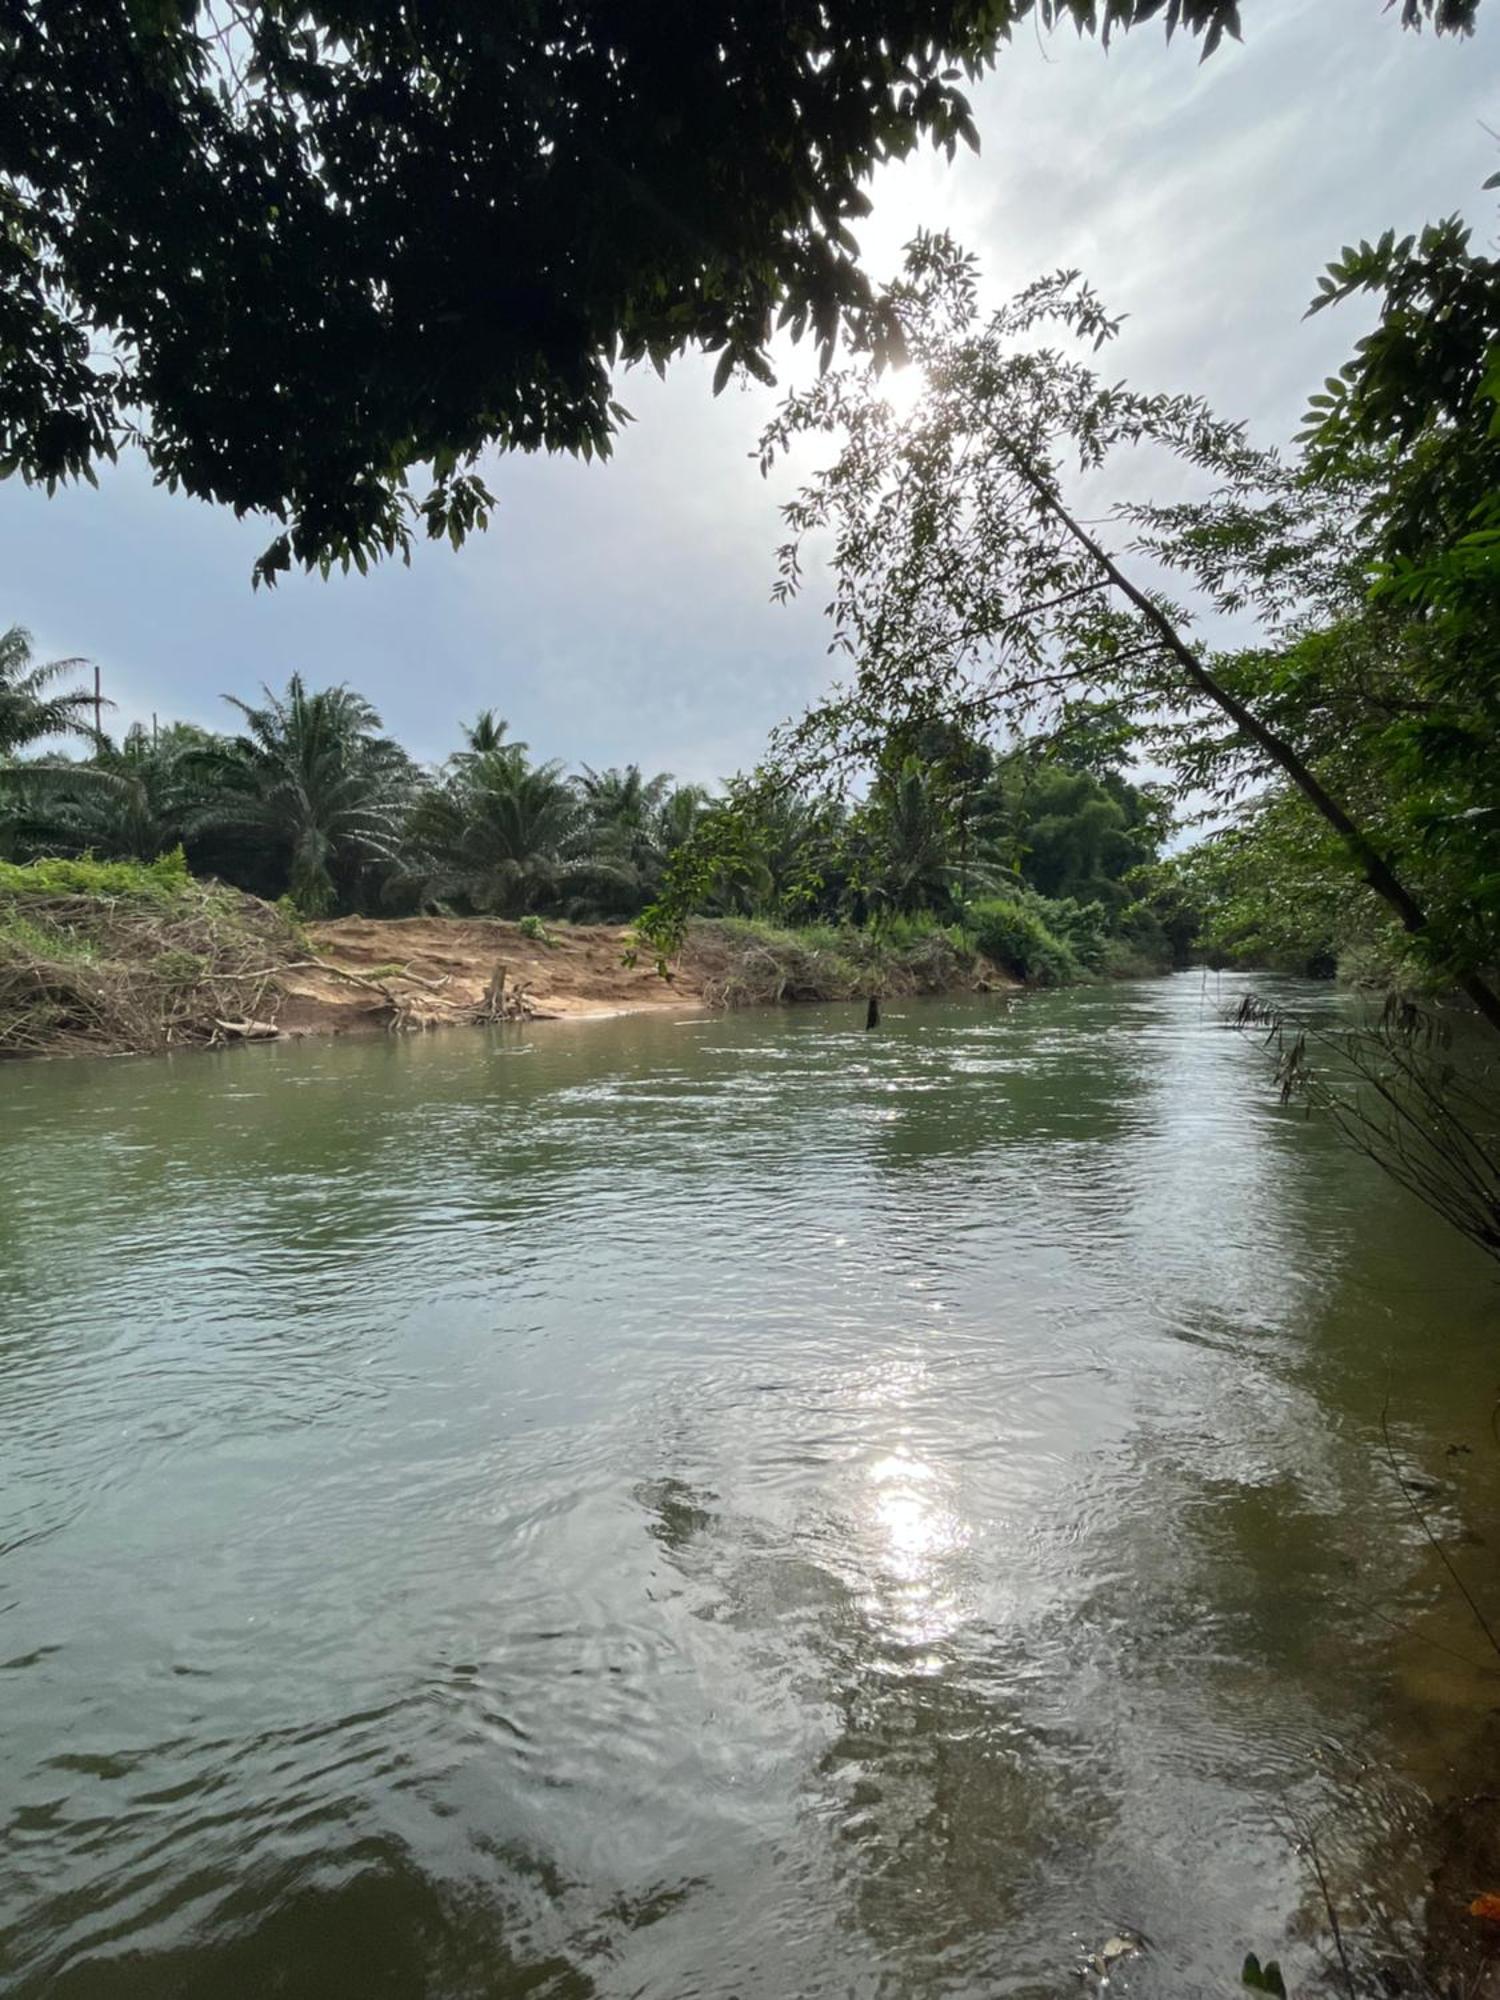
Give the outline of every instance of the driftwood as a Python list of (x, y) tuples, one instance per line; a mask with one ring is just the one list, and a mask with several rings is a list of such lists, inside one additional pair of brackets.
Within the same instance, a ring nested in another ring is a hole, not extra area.
[(215, 1027), (225, 1038), (249, 1041), (260, 1041), (279, 1038), (281, 1031), (275, 1023), (246, 1018), (238, 1021), (215, 1018)]

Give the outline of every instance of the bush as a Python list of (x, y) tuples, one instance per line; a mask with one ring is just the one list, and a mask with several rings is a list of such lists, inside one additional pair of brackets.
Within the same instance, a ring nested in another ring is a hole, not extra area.
[(0, 893), (46, 897), (77, 895), (101, 899), (144, 898), (164, 902), (187, 888), (192, 880), (181, 846), (149, 863), (129, 861), (98, 862), (87, 856), (78, 859), (48, 858), (23, 864), (0, 862)]
[(1116, 937), (1109, 940), (1099, 970), (1105, 979), (1134, 979), (1160, 976), (1170, 969), (1162, 953), (1145, 948), (1126, 937)]
[(1034, 908), (1018, 899), (991, 899), (974, 906), (971, 919), (972, 934), (979, 951), (992, 962), (1027, 983), (1040, 986), (1061, 985), (1078, 979), (1083, 969), (1071, 945), (1054, 935)]
[(842, 1000), (876, 994), (890, 997), (957, 990), (973, 983), (975, 967), (972, 949), (932, 921), (902, 920), (897, 930), (816, 924), (788, 930), (752, 919), (695, 920), (689, 927), (683, 950), (683, 966), (694, 975), (708, 1004), (732, 1007), (809, 1000)]
[[(224, 1023), (272, 1018), (280, 997), (276, 972), (298, 953), (297, 941), (277, 912), (240, 892), (190, 879), (169, 865), (50, 863), (4, 870), (0, 886), (0, 1058), (77, 1053), (139, 1053), (224, 1039)], [(101, 886), (86, 894), (80, 882)], [(24, 894), (11, 888), (20, 876)]]
[(533, 913), (520, 917), (517, 928), (521, 936), (545, 946), (550, 946), (555, 942), (540, 917)]
[(1085, 970), (1092, 972), (1102, 969), (1111, 937), (1110, 917), (1103, 904), (1096, 900), (1081, 904), (1072, 898), (1050, 899), (1023, 891), (1021, 903), (1056, 941), (1065, 947)]

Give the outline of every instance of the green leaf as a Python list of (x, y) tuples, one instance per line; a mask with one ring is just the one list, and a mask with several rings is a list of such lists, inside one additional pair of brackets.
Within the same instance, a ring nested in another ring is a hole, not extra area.
[(1286, 2000), (1286, 1989), (1278, 1961), (1270, 1960), (1263, 1967), (1255, 1953), (1249, 1953), (1242, 1968), (1241, 1983), (1248, 1989), (1277, 1996), (1282, 2000)]

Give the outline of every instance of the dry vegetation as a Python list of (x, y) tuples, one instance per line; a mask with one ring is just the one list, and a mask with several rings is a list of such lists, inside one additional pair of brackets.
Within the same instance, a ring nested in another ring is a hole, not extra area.
[(707, 1005), (730, 1008), (804, 1001), (852, 999), (874, 994), (884, 998), (967, 990), (985, 991), (1014, 984), (947, 929), (912, 924), (882, 932), (821, 925), (782, 931), (760, 923), (726, 919), (690, 924), (683, 952), (683, 967)]
[(168, 870), (83, 864), (44, 864), (27, 870), (0, 867), (0, 1056), (143, 1053), (268, 1033), (278, 1000), (281, 968), (307, 952), (300, 931), (280, 911), (247, 895)]

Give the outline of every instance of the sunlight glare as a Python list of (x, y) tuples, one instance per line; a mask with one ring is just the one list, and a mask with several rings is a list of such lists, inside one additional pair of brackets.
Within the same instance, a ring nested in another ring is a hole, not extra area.
[(927, 381), (923, 370), (915, 364), (888, 367), (880, 377), (875, 393), (879, 399), (886, 402), (897, 422), (905, 422), (915, 411), (927, 388)]

